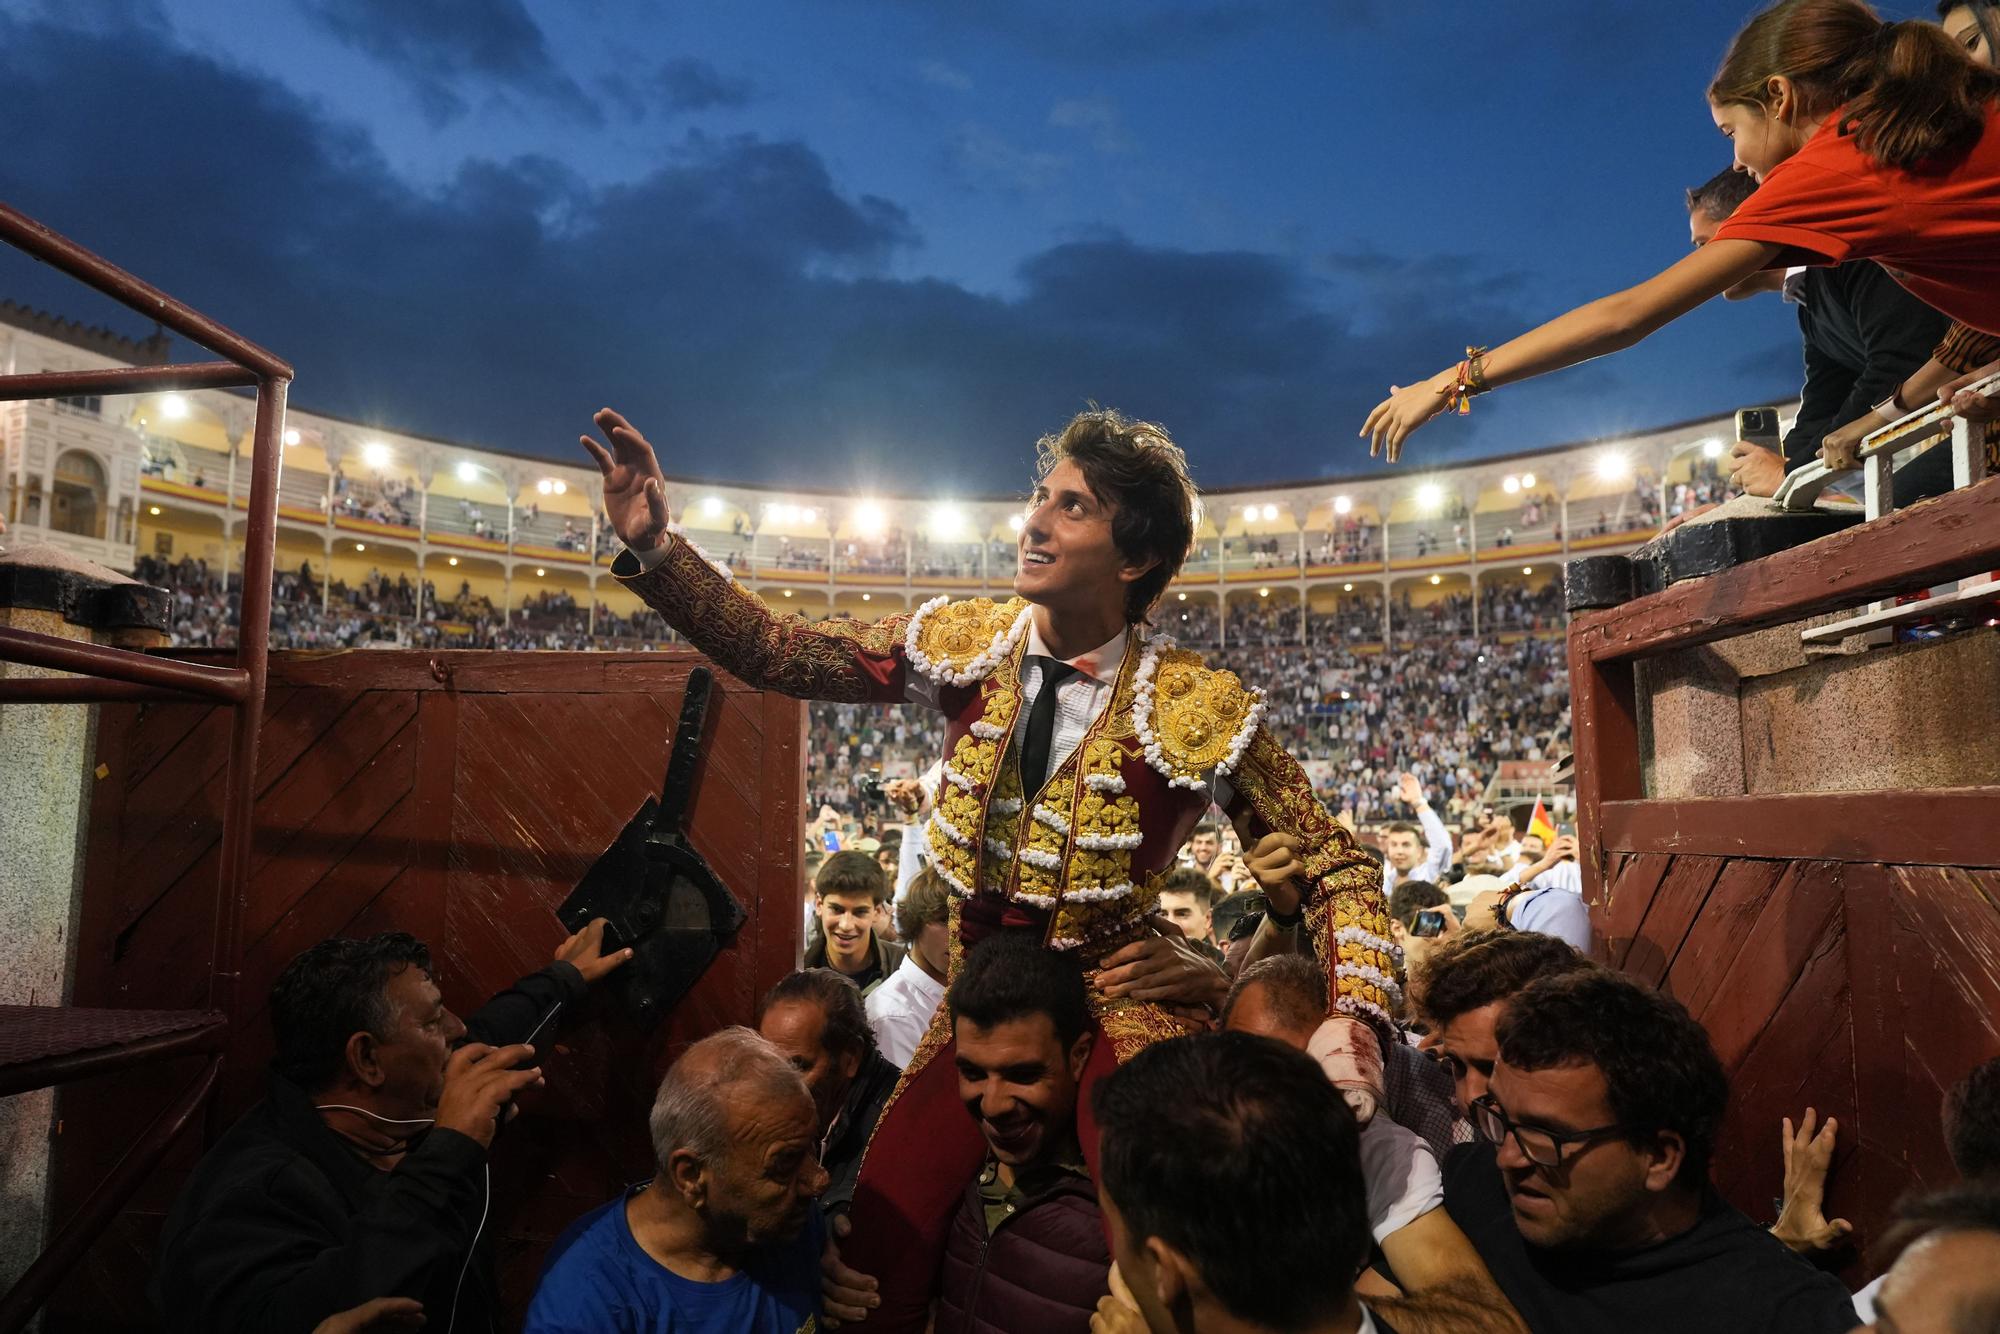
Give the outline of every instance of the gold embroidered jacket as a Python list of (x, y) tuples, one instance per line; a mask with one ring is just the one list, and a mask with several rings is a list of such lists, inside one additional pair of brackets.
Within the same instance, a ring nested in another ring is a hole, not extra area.
[(1038, 793), (1024, 793), (1013, 735), (1022, 704), (1020, 677), (1032, 608), (1024, 601), (934, 599), (915, 612), (869, 623), (778, 615), (676, 532), (660, 564), (642, 574), (630, 553), (621, 554), (612, 571), (714, 662), (754, 686), (808, 699), (904, 703), (919, 676), (947, 720), (946, 752), (935, 810), (925, 832), (931, 863), (960, 896), (1008, 906), (1044, 927), (1049, 944), (1098, 957), (1133, 937), (1157, 903), (1158, 881), (1214, 798), (1252, 841), (1275, 830), (1296, 836), (1307, 882), (1306, 919), (1320, 957), (1328, 963), (1335, 1009), (1386, 1022), (1391, 960), (1379, 871), (1326, 811), (1300, 767), (1261, 725), (1262, 694), (1169, 641), (1132, 630), (1111, 701)]

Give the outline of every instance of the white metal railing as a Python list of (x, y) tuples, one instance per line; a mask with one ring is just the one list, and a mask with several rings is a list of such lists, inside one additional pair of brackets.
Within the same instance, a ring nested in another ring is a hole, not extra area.
[[(1911, 460), (1936, 449), (1949, 449), (1953, 490), (1969, 486), (1985, 479), (1988, 432), (2000, 424), (1970, 420), (1960, 415), (1946, 402), (1921, 408), (1865, 436), (1858, 452), (1864, 480), (1863, 501), (1866, 517), (1873, 521), (1896, 509), (1895, 456), (1914, 449)], [(1991, 572), (1932, 589), (1929, 597), (1911, 602), (1878, 601), (1854, 616), (1802, 631), (1803, 642), (1822, 644), (1939, 615), (1958, 604), (1989, 600), (2000, 591)], [(1787, 513), (1812, 510), (1828, 486), (1853, 470), (1831, 468), (1822, 460), (1814, 460), (1792, 471), (1773, 497), (1776, 506)], [(1972, 384), (1969, 391), (2000, 398), (2000, 373)]]

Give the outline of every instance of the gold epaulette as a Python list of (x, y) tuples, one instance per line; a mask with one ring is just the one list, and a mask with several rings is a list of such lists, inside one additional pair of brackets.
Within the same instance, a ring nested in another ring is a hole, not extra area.
[(905, 649), (911, 665), (932, 679), (951, 685), (967, 685), (982, 680), (1011, 653), (1028, 627), (1032, 608), (1020, 597), (998, 604), (986, 597), (953, 602), (942, 595), (923, 605), (912, 617), (906, 632)]
[(1246, 687), (1233, 672), (1207, 667), (1199, 653), (1177, 648), (1149, 648), (1140, 667), (1134, 713), (1136, 729), (1150, 764), (1175, 786), (1202, 788), (1211, 769), (1219, 776), (1228, 774), (1238, 764), (1265, 710), (1263, 692)]

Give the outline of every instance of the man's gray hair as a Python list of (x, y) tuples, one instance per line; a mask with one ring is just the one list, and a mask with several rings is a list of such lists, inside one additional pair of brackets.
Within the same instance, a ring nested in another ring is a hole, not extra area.
[(806, 1093), (804, 1079), (772, 1044), (748, 1027), (729, 1026), (696, 1042), (678, 1057), (662, 1080), (648, 1121), (659, 1171), (666, 1176), (670, 1155), (685, 1149), (705, 1163), (717, 1160), (727, 1151), (731, 1132), (725, 1106), (728, 1090), (748, 1083), (761, 1098)]

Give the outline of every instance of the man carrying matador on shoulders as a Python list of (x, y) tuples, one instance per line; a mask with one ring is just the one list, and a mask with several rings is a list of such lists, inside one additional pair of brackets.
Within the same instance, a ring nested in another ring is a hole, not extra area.
[[(1192, 544), (1197, 501), (1182, 452), (1159, 427), (1089, 411), (1041, 444), (1036, 486), (1025, 512), (1012, 600), (934, 598), (915, 612), (869, 623), (776, 615), (671, 524), (662, 473), (651, 445), (609, 408), (594, 418), (610, 445), (582, 438), (603, 473), (606, 512), (626, 547), (611, 570), (702, 652), (749, 684), (810, 700), (918, 704), (942, 712), (948, 725), (939, 794), (925, 834), (930, 862), (955, 891), (950, 917), (954, 976), (963, 950), (993, 932), (1033, 932), (1052, 950), (1077, 951), (1086, 969), (1152, 930), (1158, 881), (1213, 800), (1236, 823), (1269, 902), (1272, 930), (1305, 930), (1331, 978), (1332, 1011), (1313, 1048), (1364, 1120), (1378, 1105), (1392, 959), (1378, 869), (1319, 803), (1304, 772), (1260, 723), (1263, 694), (1146, 630), (1147, 617), (1181, 567)], [(847, 1263), (878, 1278), (882, 1306), (866, 1321), (869, 1331), (921, 1328), (950, 1216), (985, 1157), (981, 1133), (959, 1104), (949, 1025), (942, 1008), (888, 1104), (873, 1141), (896, 1149), (865, 1158), (854, 1201)], [(1182, 1020), (1157, 1005), (1092, 992), (1099, 1038), (1091, 1045), (1085, 1085), (1149, 1043), (1187, 1031)], [(1087, 1087), (1079, 1101), (1078, 1139), (1095, 1174), (1096, 1139)]]

